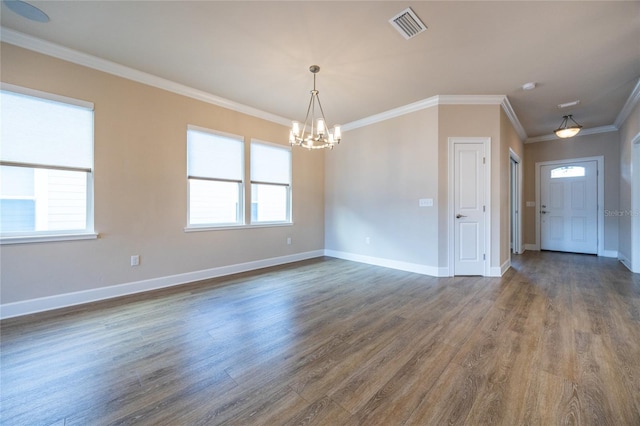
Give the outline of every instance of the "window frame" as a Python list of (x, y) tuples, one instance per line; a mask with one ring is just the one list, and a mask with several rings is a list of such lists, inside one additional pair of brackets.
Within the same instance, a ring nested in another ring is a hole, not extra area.
[[(186, 232), (208, 230), (240, 228), (245, 226), (245, 191), (245, 177), (246, 173), (245, 168), (246, 159), (245, 158), (246, 144), (243, 136), (189, 124), (187, 125), (186, 140), (186, 144), (187, 162), (186, 167), (187, 189), (187, 208), (186, 225), (184, 229)], [(242, 179), (240, 180), (194, 176), (190, 175), (189, 164), (189, 131), (205, 133), (220, 137), (232, 139), (242, 143), (241, 173)], [(192, 179), (202, 181), (225, 182), (232, 182), (238, 184), (238, 203), (236, 215), (238, 221), (234, 222), (214, 222), (198, 224), (191, 224), (191, 186), (190, 182)]]
[(86, 174), (86, 192), (85, 196), (86, 208), (85, 228), (74, 230), (55, 230), (4, 232), (0, 232), (0, 245), (58, 241), (96, 239), (100, 235), (95, 231), (94, 216), (94, 180), (95, 116), (94, 104), (90, 102), (2, 82), (0, 86), (0, 90), (3, 91), (83, 108), (90, 110), (92, 115), (91, 126), (92, 133), (90, 150), (91, 160), (91, 168), (79, 167), (59, 166), (51, 164), (41, 164), (0, 160), (0, 166), (27, 168), (35, 170), (52, 170), (82, 172)]
[[(288, 183), (270, 182), (254, 180), (252, 175), (249, 179), (251, 195), (250, 193), (251, 206), (253, 203), (252, 193), (253, 189), (253, 185), (266, 185), (284, 187), (286, 188), (286, 219), (277, 221), (253, 221), (251, 213), (250, 218), (250, 224), (256, 226), (264, 226), (285, 225), (293, 223), (292, 216), (292, 190), (293, 172), (292, 155), (293, 153), (290, 145), (283, 145), (252, 138), (250, 142), (249, 150), (251, 151), (252, 144), (262, 145), (287, 151), (289, 155)], [(253, 164), (253, 159), (250, 154), (250, 164)], [(250, 174), (252, 169), (250, 166), (249, 168)]]

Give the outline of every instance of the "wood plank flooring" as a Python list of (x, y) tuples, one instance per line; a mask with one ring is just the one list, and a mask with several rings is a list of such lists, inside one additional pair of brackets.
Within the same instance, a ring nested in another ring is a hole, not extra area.
[(0, 323), (0, 423), (4, 425), (307, 425), (442, 425), (446, 424), (549, 425), (640, 425), (640, 276), (632, 274), (615, 260), (572, 254), (529, 252), (513, 258), (513, 267), (501, 278), (462, 277), (434, 278), (330, 258), (323, 258), (52, 312), (6, 320)]

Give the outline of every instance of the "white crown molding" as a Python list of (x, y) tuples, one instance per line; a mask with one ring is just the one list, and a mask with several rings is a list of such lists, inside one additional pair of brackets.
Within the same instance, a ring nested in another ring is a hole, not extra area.
[(358, 120), (348, 123), (342, 126), (343, 131), (351, 130), (366, 126), (404, 115), (421, 110), (441, 105), (501, 105), (507, 116), (513, 125), (521, 140), (525, 140), (527, 136), (512, 107), (508, 99), (505, 95), (439, 95), (396, 108)]
[[(585, 129), (580, 131), (579, 136), (583, 136), (602, 133), (614, 132), (620, 129), (614, 125), (609, 125), (607, 126), (603, 126)], [(526, 139), (524, 143), (527, 144), (541, 142), (546, 141), (559, 140), (563, 139), (558, 137), (553, 133), (552, 134), (544, 135), (536, 137)]]
[(618, 115), (614, 123), (614, 126), (619, 129), (624, 123), (633, 110), (640, 101), (640, 77), (626, 102), (621, 110)]
[(434, 96), (429, 98), (386, 111), (348, 123), (342, 126), (342, 130), (345, 131), (356, 129), (404, 115), (439, 105), (438, 96)]
[(283, 117), (229, 100), (218, 96), (147, 73), (140, 71), (91, 55), (50, 42), (0, 26), (0, 39), (4, 42), (83, 66), (101, 71), (154, 87), (181, 95), (215, 105), (282, 125), (289, 126), (292, 121)]
[(521, 141), (525, 141), (528, 137), (525, 130), (521, 124), (506, 95), (501, 103), (503, 110), (512, 124)]

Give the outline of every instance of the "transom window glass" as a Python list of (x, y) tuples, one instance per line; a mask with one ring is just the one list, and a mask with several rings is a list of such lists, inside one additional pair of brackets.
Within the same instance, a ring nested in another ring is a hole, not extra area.
[(251, 223), (290, 222), (291, 212), (291, 153), (290, 148), (261, 142), (252, 141), (251, 146)]
[(188, 226), (214, 226), (237, 225), (243, 224), (244, 141), (241, 136), (223, 134), (190, 126), (187, 132), (187, 156), (188, 188)]
[(585, 176), (585, 167), (579, 166), (563, 166), (551, 170), (551, 179), (560, 178), (581, 177)]
[(93, 104), (86, 102), (4, 84), (0, 96), (2, 123), (1, 129), (2, 149), (0, 153), (0, 234), (3, 238), (93, 233), (92, 185), (93, 149)]

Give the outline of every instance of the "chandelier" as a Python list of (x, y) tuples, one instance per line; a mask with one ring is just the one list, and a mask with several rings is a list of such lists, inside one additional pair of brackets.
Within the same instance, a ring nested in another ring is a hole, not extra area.
[(327, 126), (326, 121), (319, 97), (319, 92), (316, 88), (316, 75), (320, 70), (319, 65), (313, 65), (308, 69), (313, 73), (314, 83), (309, 104), (303, 126), (299, 121), (292, 121), (292, 127), (290, 131), (289, 141), (292, 146), (300, 146), (309, 149), (322, 149), (326, 148), (333, 149), (335, 145), (339, 143), (341, 139), (341, 130), (339, 125), (334, 126), (330, 131)]
[[(572, 115), (565, 115), (558, 129), (553, 132), (560, 138), (569, 138), (574, 136), (578, 134), (581, 130), (582, 126), (577, 123), (572, 117)], [(572, 126), (569, 122), (570, 119), (573, 124)]]

